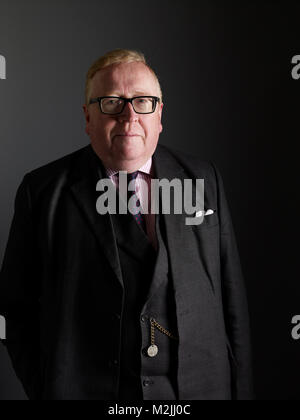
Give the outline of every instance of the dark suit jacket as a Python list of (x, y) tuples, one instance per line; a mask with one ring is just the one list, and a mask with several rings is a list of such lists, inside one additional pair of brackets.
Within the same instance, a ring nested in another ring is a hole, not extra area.
[[(100, 216), (96, 211), (96, 201), (99, 196), (95, 189), (98, 178), (91, 165), (92, 147), (88, 146), (65, 157), (27, 174), (17, 192), (14, 215), (0, 278), (0, 313), (6, 317), (7, 335), (6, 345), (16, 372), (30, 399), (100, 399), (107, 400), (116, 398), (119, 368), (113, 361), (119, 353), (123, 298), (122, 275), (115, 236), (109, 214)], [(185, 215), (172, 214), (164, 216), (174, 285), (178, 324), (179, 346), (177, 379), (180, 399), (248, 399), (252, 397), (249, 326), (246, 295), (233, 228), (220, 174), (214, 165), (158, 144), (153, 158), (157, 179), (205, 179), (205, 209), (215, 209), (215, 214), (205, 218), (203, 224), (196, 226), (186, 226)]]

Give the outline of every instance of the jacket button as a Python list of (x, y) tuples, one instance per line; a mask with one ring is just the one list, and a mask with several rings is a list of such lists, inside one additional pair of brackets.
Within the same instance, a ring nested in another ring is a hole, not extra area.
[(109, 367), (115, 367), (119, 365), (119, 361), (117, 359), (109, 361)]
[(144, 387), (147, 387), (154, 384), (155, 383), (151, 380), (144, 380), (143, 383)]

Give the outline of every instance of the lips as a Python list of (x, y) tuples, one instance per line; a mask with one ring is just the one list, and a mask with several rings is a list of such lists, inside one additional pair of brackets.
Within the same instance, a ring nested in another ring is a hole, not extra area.
[(137, 137), (141, 137), (141, 135), (134, 133), (125, 133), (121, 134), (118, 134), (113, 137), (116, 138), (120, 137), (125, 139), (128, 138), (126, 139)]
[(121, 133), (123, 134), (119, 134), (115, 135), (117, 136), (132, 137), (139, 136), (139, 134), (133, 133)]

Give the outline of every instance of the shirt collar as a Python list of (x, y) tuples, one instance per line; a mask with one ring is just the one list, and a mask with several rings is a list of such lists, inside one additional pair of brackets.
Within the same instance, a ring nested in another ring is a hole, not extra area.
[[(151, 175), (152, 163), (152, 157), (150, 157), (150, 158), (143, 166), (138, 169), (139, 172), (142, 172), (146, 174)], [(114, 170), (110, 168), (106, 168), (106, 172), (108, 177), (110, 177), (117, 174), (119, 172), (118, 170)]]

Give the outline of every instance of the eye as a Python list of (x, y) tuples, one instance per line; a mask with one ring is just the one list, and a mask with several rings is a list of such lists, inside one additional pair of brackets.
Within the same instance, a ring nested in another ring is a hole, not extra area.
[(152, 99), (150, 98), (138, 98), (138, 104), (141, 105), (145, 105), (150, 104), (152, 103)]
[(113, 104), (111, 105), (116, 104), (117, 104), (121, 102), (121, 100), (116, 98), (112, 98), (110, 99), (109, 99), (107, 103), (109, 104)]
[(104, 108), (108, 108), (111, 109), (117, 107), (122, 104), (122, 100), (118, 98), (104, 98), (102, 101), (102, 105)]

